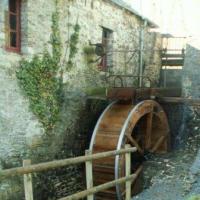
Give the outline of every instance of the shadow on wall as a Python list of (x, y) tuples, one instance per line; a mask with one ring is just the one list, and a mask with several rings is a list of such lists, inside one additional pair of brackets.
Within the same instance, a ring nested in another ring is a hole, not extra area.
[[(182, 96), (186, 98), (200, 98), (200, 48), (195, 47), (191, 44), (187, 44), (184, 65), (183, 69), (182, 88)], [(200, 119), (199, 115), (200, 111), (200, 107), (199, 106), (193, 107), (185, 104), (180, 111), (181, 111), (182, 115), (181, 122), (182, 120), (181, 125), (179, 129), (178, 134), (176, 137), (176, 146), (180, 146), (184, 144), (189, 136), (191, 135), (195, 135), (196, 131), (200, 129), (200, 124), (199, 126)]]

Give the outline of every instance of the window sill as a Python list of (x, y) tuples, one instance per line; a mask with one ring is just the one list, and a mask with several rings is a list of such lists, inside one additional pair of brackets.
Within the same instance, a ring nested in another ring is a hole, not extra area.
[(21, 50), (19, 48), (5, 47), (5, 50), (10, 53), (15, 53), (19, 55), (22, 55)]

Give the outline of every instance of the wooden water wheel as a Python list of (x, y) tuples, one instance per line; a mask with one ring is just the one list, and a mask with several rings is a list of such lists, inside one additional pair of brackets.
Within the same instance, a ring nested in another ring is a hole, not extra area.
[[(160, 105), (156, 101), (150, 100), (146, 100), (134, 105), (130, 102), (120, 102), (120, 101), (111, 103), (104, 111), (100, 117), (97, 123), (93, 133), (90, 145), (90, 150), (95, 153), (113, 150), (118, 150), (124, 147), (125, 143), (137, 147), (138, 151), (131, 155), (131, 167), (132, 173), (136, 173), (140, 177), (142, 163), (144, 159), (144, 152), (150, 152), (163, 153), (168, 150), (169, 132), (168, 120), (165, 113)], [(94, 185), (102, 184), (119, 178), (125, 176), (125, 167), (124, 156), (116, 156), (94, 161), (93, 165)], [(124, 198), (124, 185), (122, 184), (108, 190), (96, 194), (95, 199), (108, 200), (114, 199), (123, 200)], [(139, 178), (132, 182), (132, 188), (133, 194), (136, 193)]]

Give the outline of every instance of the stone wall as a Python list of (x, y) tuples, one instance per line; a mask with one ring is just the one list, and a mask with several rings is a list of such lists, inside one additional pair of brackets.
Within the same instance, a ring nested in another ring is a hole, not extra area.
[(144, 42), (144, 75), (149, 77), (150, 78), (152, 83), (151, 84), (152, 87), (158, 87), (159, 85), (160, 74), (161, 66), (161, 51), (160, 51), (162, 48), (162, 37), (160, 33), (154, 32), (150, 32), (146, 31), (145, 33)]
[[(186, 98), (200, 98), (200, 75), (199, 77), (200, 69), (200, 45), (199, 39), (192, 38), (192, 40), (188, 42), (186, 49), (185, 61), (184, 62), (183, 73), (182, 84), (183, 92), (182, 96)], [(181, 118), (182, 120), (180, 128), (178, 133), (177, 140), (177, 145), (184, 144), (187, 140), (188, 136), (193, 135), (195, 135), (200, 128), (199, 124), (200, 118), (199, 119), (200, 108), (197, 106), (188, 106), (187, 104), (183, 104), (185, 105), (181, 107), (181, 114), (182, 112)]]
[(186, 49), (186, 53), (184, 66), (183, 75), (183, 80), (184, 96), (187, 97), (200, 98), (200, 75), (199, 77), (200, 69), (200, 49), (197, 45), (193, 46), (192, 44), (188, 44)]
[[(78, 45), (78, 52), (74, 60), (74, 67), (69, 71), (64, 70), (64, 82), (67, 86), (65, 90), (65, 101), (62, 111), (62, 121), (58, 123), (53, 135), (49, 136), (44, 133), (44, 129), (29, 108), (29, 101), (22, 93), (18, 85), (15, 73), (20, 59), (24, 58), (29, 59), (35, 54), (41, 54), (45, 48), (49, 49), (49, 43), (52, 23), (51, 18), (52, 14), (55, 10), (55, 4), (54, 0), (22, 0), (22, 13), (21, 17), (22, 43), (21, 54), (12, 53), (5, 50), (5, 40), (6, 36), (5, 27), (5, 14), (8, 9), (8, 0), (1, 0), (0, 5), (0, 99), (0, 169), (15, 167), (21, 165), (23, 159), (30, 158), (33, 163), (56, 159), (64, 158), (82, 154), (85, 146), (80, 147), (79, 144), (88, 138), (87, 127), (82, 133), (80, 126), (80, 121), (89, 121), (83, 118), (81, 113), (84, 112), (88, 118), (97, 119), (88, 115), (86, 108), (85, 90), (89, 87), (93, 87), (106, 86), (103, 78), (105, 73), (97, 71), (97, 64), (94, 64), (92, 70), (88, 66), (85, 60), (83, 51), (84, 47), (89, 45), (89, 40), (92, 43), (101, 43), (102, 39), (102, 27), (108, 28), (113, 31), (113, 48), (115, 51), (113, 54), (114, 65), (111, 71), (118, 73), (130, 73), (136, 75), (138, 74), (138, 54), (126, 64), (133, 53), (116, 52), (117, 50), (138, 49), (139, 45), (139, 29), (141, 24), (141, 20), (129, 12), (124, 10), (117, 6), (106, 1), (99, 0), (75, 1), (59, 1), (60, 25), (61, 35), (63, 47), (63, 60), (69, 53), (67, 47), (70, 36), (73, 32), (73, 27), (77, 22), (81, 27)], [(12, 181), (4, 181), (0, 187), (0, 199), (21, 199), (21, 193), (22, 183), (20, 178)], [(145, 53), (146, 65), (145, 74), (151, 76), (155, 83), (159, 78), (159, 74), (160, 64), (158, 55)], [(67, 179), (63, 187), (67, 188), (71, 187), (73, 191), (79, 189), (81, 184), (76, 182), (75, 173), (79, 179), (81, 176), (76, 168), (67, 168), (65, 172), (68, 176), (63, 178)], [(148, 30), (145, 31), (148, 36), (146, 41), (151, 49), (160, 44), (160, 39), (147, 33)], [(35, 181), (37, 188), (48, 192), (48, 188), (41, 187), (41, 185), (37, 178)], [(105, 106), (99, 106), (94, 115), (96, 116)], [(57, 193), (56, 184), (51, 184), (53, 193)], [(47, 178), (41, 177), (39, 174), (39, 178), (46, 182), (52, 182)], [(39, 195), (35, 199), (43, 198), (47, 200), (47, 196)], [(14, 197), (11, 195), (16, 191)]]

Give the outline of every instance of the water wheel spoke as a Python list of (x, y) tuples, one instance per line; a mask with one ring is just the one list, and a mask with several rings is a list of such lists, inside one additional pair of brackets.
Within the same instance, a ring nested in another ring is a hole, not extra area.
[(152, 128), (153, 114), (153, 108), (152, 106), (152, 110), (147, 116), (147, 121), (146, 132), (146, 136), (145, 145), (146, 149), (149, 149), (151, 146), (151, 140)]
[(166, 135), (162, 135), (164, 136), (161, 136), (154, 146), (151, 150), (150, 152), (152, 153), (156, 152), (162, 143), (163, 143), (167, 136)]
[(138, 144), (143, 138), (143, 137), (140, 133), (139, 137), (138, 135), (136, 139), (135, 139)]
[(139, 175), (142, 171), (143, 170), (143, 166), (141, 164), (136, 171), (133, 173), (136, 175), (134, 179), (132, 180), (132, 184), (136, 181)]
[(130, 134), (126, 134), (127, 139), (131, 142), (131, 144), (137, 148), (138, 152), (141, 152), (139, 153), (143, 154), (143, 150), (142, 149), (132, 136)]

